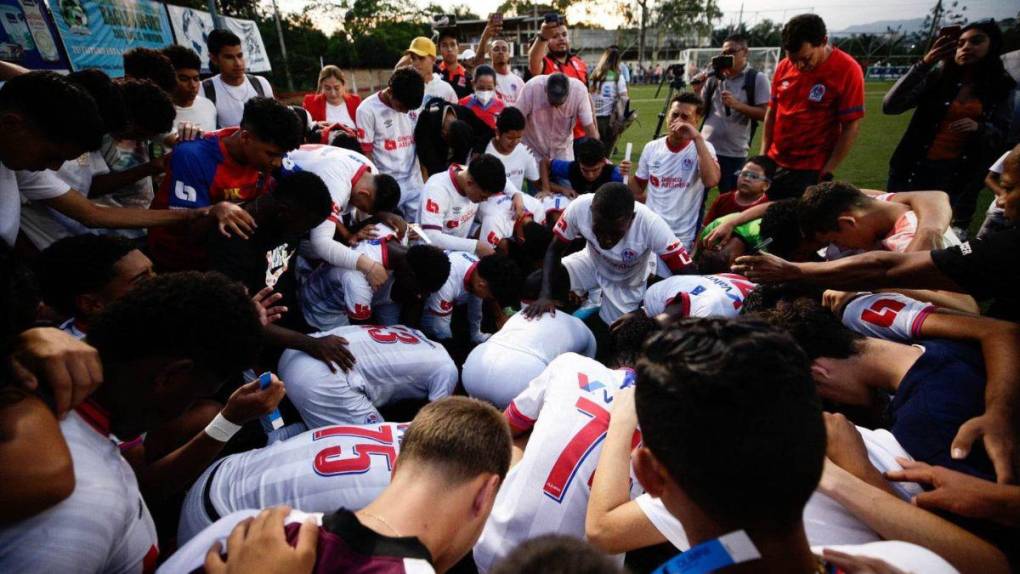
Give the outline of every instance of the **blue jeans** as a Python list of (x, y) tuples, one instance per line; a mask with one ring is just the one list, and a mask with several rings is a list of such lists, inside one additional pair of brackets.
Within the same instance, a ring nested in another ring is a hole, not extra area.
[(718, 186), (719, 193), (726, 193), (735, 190), (737, 186), (737, 177), (736, 173), (741, 169), (746, 162), (747, 157), (729, 157), (720, 155), (716, 157), (720, 167), (721, 176)]

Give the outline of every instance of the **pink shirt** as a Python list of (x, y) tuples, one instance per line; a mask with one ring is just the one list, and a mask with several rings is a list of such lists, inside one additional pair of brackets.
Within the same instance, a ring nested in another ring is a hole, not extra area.
[(526, 82), (514, 106), (518, 108), (527, 118), (527, 123), (523, 138), (524, 142), (538, 158), (560, 159), (569, 161), (573, 160), (573, 126), (578, 119), (583, 127), (592, 124), (594, 120), (587, 90), (581, 82), (573, 78), (568, 78), (570, 89), (567, 99), (561, 106), (555, 107), (550, 105), (546, 93), (546, 83), (549, 76), (537, 76)]

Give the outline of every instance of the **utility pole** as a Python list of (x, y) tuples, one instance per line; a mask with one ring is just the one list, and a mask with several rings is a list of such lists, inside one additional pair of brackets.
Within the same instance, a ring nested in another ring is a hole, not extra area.
[(221, 29), (225, 28), (222, 17), (219, 13), (216, 4), (216, 0), (208, 0), (208, 8), (213, 20), (214, 25), (214, 29)]
[(944, 11), (942, 4), (942, 0), (938, 0), (932, 12), (932, 20), (928, 36), (929, 44), (934, 40), (936, 32), (939, 28), (940, 22)]
[(294, 87), (293, 83), (283, 34), (280, 14), (276, 0), (272, 0), (272, 4), (274, 12), (277, 32), (284, 64), (284, 68), (287, 81), (288, 88), (290, 92), (294, 92)]

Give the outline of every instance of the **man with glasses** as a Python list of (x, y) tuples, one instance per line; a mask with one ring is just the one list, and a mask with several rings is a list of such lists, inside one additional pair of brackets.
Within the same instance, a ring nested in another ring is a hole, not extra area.
[(748, 65), (748, 48), (746, 36), (735, 34), (726, 38), (722, 47), (723, 66), (717, 69), (702, 83), (701, 94), (706, 104), (705, 123), (701, 126), (703, 135), (715, 148), (721, 171), (721, 177), (718, 187), (720, 193), (732, 192), (737, 186), (737, 173), (748, 157), (749, 146), (757, 127), (758, 122), (764, 120), (770, 97), (769, 81), (766, 76)]

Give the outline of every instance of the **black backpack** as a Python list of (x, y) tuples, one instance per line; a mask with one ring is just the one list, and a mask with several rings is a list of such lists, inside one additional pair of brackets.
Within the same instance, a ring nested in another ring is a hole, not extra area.
[[(755, 106), (756, 82), (758, 70), (748, 66), (744, 74), (744, 90), (746, 94), (748, 105)], [(718, 87), (719, 80), (713, 76), (708, 79), (706, 85), (704, 94), (705, 106), (704, 116), (706, 119), (711, 113), (714, 94)], [(749, 118), (751, 123), (750, 128), (749, 142), (754, 138), (759, 121)]]

